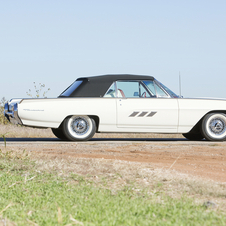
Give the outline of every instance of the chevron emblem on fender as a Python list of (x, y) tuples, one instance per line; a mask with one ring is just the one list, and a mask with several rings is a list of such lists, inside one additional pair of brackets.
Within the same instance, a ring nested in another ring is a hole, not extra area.
[(153, 110), (153, 112), (141, 111), (143, 112), (135, 111), (133, 113), (128, 116), (131, 117), (152, 117), (158, 112), (154, 112)]

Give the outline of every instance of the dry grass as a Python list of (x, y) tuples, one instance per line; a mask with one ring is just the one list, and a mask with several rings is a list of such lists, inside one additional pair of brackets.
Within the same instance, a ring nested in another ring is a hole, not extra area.
[[(140, 216), (144, 223), (134, 223), (137, 225), (144, 225), (147, 220), (149, 226), (154, 220), (161, 221), (164, 226), (167, 220), (167, 225), (187, 225), (189, 219), (189, 225), (223, 225), (225, 218), (224, 211), (225, 188), (216, 183), (206, 182), (180, 174), (170, 170), (155, 169), (149, 164), (145, 164), (98, 159), (58, 159), (52, 159), (44, 155), (43, 156), (31, 154), (30, 157), (36, 162), (30, 161), (13, 161), (18, 154), (19, 160), (26, 160), (28, 153), (15, 151), (12, 155), (8, 155), (11, 151), (5, 148), (0, 159), (2, 164), (5, 163), (3, 170), (2, 178), (7, 189), (3, 186), (2, 196), (3, 200), (0, 216), (0, 225), (27, 225), (26, 222), (35, 225), (69, 225), (83, 223), (86, 225), (101, 225), (102, 219), (97, 218), (97, 216), (103, 217), (111, 220), (105, 225), (109, 225), (122, 215), (127, 220), (126, 224), (119, 223), (122, 225), (127, 225), (131, 224), (131, 218), (134, 217), (133, 222)], [(204, 193), (206, 186), (215, 191), (214, 195), (208, 192)], [(212, 203), (214, 208), (201, 207), (205, 203)], [(194, 185), (200, 189), (197, 192), (189, 188)], [(177, 219), (179, 218), (181, 222), (177, 224), (172, 219)], [(77, 214), (81, 209), (85, 216)], [(39, 197), (37, 199), (33, 198), (35, 194)], [(86, 219), (91, 213), (92, 218)], [(107, 210), (103, 211), (102, 205)], [(21, 168), (15, 169), (15, 165)], [(9, 161), (2, 161), (7, 158)], [(168, 198), (169, 195), (174, 199)], [(188, 196), (194, 199), (186, 198)], [(22, 169), (20, 165), (24, 165)], [(161, 225), (157, 223), (154, 225)]]
[(126, 186), (127, 186), (139, 193), (140, 190), (146, 189), (150, 195), (156, 195), (156, 193), (164, 193), (174, 198), (180, 198), (185, 194), (196, 199), (197, 203), (203, 203), (210, 200), (218, 205), (222, 209), (226, 210), (226, 205), (225, 201), (226, 193), (226, 184), (215, 182), (211, 180), (205, 180), (201, 178), (183, 174), (173, 170), (167, 169), (154, 168), (153, 164), (130, 162), (117, 160), (74, 158), (69, 157), (64, 159), (38, 155), (33, 157), (38, 165), (37, 170), (42, 171), (57, 172), (59, 176), (67, 177), (71, 175), (77, 175), (75, 182), (80, 180), (82, 178), (99, 186), (109, 189), (114, 193)]
[(6, 134), (6, 137), (15, 138), (23, 137), (32, 138), (46, 138), (50, 137), (51, 138), (55, 137), (52, 133), (51, 129), (41, 129), (28, 127), (18, 126), (10, 124), (6, 125), (0, 124), (0, 134)]
[(96, 133), (94, 136), (94, 138), (185, 138), (180, 134), (165, 134), (147, 133)]
[[(11, 124), (3, 125), (5, 124), (0, 124), (0, 134), (7, 134), (6, 137), (15, 138), (23, 137), (24, 138), (55, 138), (55, 137), (52, 132), (51, 129), (42, 129), (29, 127), (19, 126)], [(180, 134), (162, 134), (142, 133), (96, 133), (93, 138), (182, 138), (184, 137)]]
[(5, 116), (4, 115), (4, 100), (1, 100), (0, 103), (0, 125), (3, 124), (9, 124), (9, 123)]
[[(196, 199), (200, 203), (210, 200), (217, 204), (222, 209), (226, 210), (226, 205), (225, 201), (226, 193), (226, 184), (224, 184), (180, 173), (170, 169), (160, 169), (153, 166), (152, 164), (131, 162), (117, 160), (95, 159), (75, 158), (65, 157), (64, 159), (41, 154), (33, 154), (29, 156), (37, 163), (37, 171), (54, 172), (63, 177), (69, 177), (73, 174), (73, 182), (76, 183), (80, 180), (86, 180), (98, 186), (104, 187), (111, 190), (113, 193), (122, 188), (128, 186), (139, 193), (140, 189), (147, 189), (147, 192), (151, 195), (159, 192), (163, 192), (172, 197), (179, 198), (185, 194)], [(0, 125), (0, 134), (7, 134), (7, 137), (54, 137), (50, 129), (39, 129), (10, 125)], [(160, 138), (165, 137), (170, 138), (181, 137), (181, 135), (153, 134), (116, 134), (96, 134), (95, 137), (108, 138)], [(8, 153), (13, 156), (21, 158), (30, 153), (16, 150), (12, 152), (6, 147), (3, 151)]]

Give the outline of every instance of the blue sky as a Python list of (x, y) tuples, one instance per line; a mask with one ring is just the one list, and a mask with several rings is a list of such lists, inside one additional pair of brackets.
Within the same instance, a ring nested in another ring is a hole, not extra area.
[(5, 97), (9, 99), (17, 97), (28, 97), (26, 93), (29, 89), (34, 90), (33, 82), (45, 84), (47, 88), (51, 89), (47, 96), (56, 97), (78, 77), (118, 73), (126, 73), (148, 75), (152, 75), (177, 93), (179, 92), (178, 78), (180, 71), (182, 83), (182, 94), (186, 97), (226, 97), (226, 0), (192, 0), (188, 1), (182, 0), (160, 1), (144, 0), (116, 0), (112, 1), (102, 0), (60, 0), (18, 1), (14, 0), (8, 1), (0, 0), (0, 98)]

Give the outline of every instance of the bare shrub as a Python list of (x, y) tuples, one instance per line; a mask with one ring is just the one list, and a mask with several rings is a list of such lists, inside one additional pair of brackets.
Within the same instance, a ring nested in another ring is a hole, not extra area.
[(5, 116), (4, 115), (4, 106), (6, 102), (6, 101), (5, 97), (3, 97), (0, 102), (0, 124), (8, 124), (9, 123)]
[(36, 84), (34, 81), (33, 85), (34, 83), (34, 90), (35, 88), (34, 93), (36, 94), (33, 94), (31, 89), (30, 88), (28, 92), (25, 93), (32, 98), (47, 98), (46, 94), (50, 91), (50, 88), (46, 89), (48, 90), (42, 90), (45, 88), (45, 84), (39, 83), (37, 86)]

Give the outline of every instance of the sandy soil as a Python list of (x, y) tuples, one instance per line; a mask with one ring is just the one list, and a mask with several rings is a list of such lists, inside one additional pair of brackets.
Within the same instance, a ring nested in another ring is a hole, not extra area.
[[(30, 151), (34, 155), (46, 156), (48, 158), (73, 158), (98, 158), (129, 161), (149, 163), (152, 166), (158, 168), (173, 169), (179, 172), (195, 176), (199, 176), (206, 179), (211, 179), (217, 182), (226, 183), (226, 142), (219, 143), (202, 141), (203, 142), (192, 142), (185, 139), (173, 139), (169, 140), (160, 138), (161, 139), (149, 139), (145, 140), (141, 139), (113, 139), (115, 138), (98, 139), (98, 138), (88, 142), (60, 142), (56, 139), (55, 141), (31, 142), (23, 142), (19, 141), (19, 143), (15, 137), (15, 142), (7, 142), (7, 146), (11, 148), (11, 150), (17, 149)], [(0, 141), (0, 149), (4, 144), (2, 138)]]

